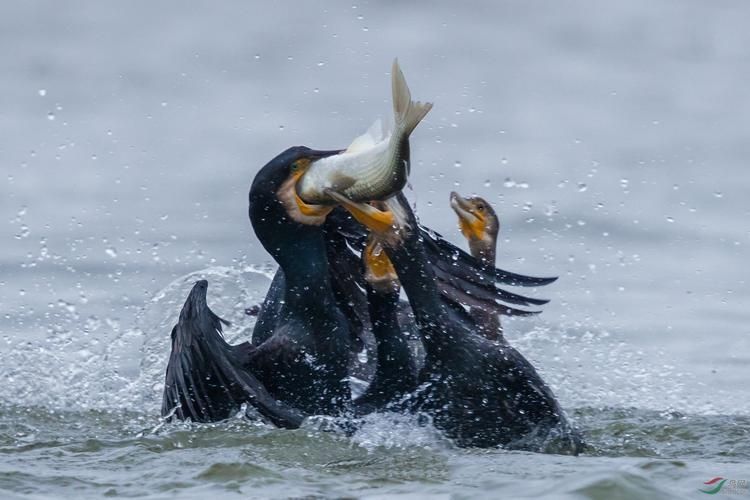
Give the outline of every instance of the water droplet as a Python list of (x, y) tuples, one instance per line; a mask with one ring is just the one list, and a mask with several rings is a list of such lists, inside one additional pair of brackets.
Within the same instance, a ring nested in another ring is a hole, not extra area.
[(363, 33), (364, 32), (368, 32), (369, 30), (369, 28), (365, 26), (365, 27), (362, 28)]
[(713, 193), (714, 197), (719, 198), (723, 198), (723, 193), (718, 191)]
[(285, 125), (279, 125), (279, 130), (282, 131), (283, 131), (285, 127), (283, 126)]
[(117, 256), (117, 252), (115, 248), (113, 247), (107, 247), (109, 248), (105, 249), (105, 252), (108, 256), (112, 258), (116, 258)]
[(367, 363), (368, 359), (367, 349), (363, 349), (362, 351), (358, 353), (357, 358), (358, 356), (358, 361), (363, 364)]
[(517, 184), (510, 178), (506, 178), (503, 185), (507, 188), (511, 188), (515, 186)]
[(161, 103), (161, 107), (166, 107), (168, 106), (168, 102), (166, 101), (162, 101)]
[(47, 115), (47, 119), (51, 121), (54, 121), (56, 117), (55, 116), (54, 112), (50, 111)]
[(26, 224), (22, 224), (19, 229), (19, 234), (18, 232), (15, 236), (16, 239), (23, 239), (27, 238), (30, 234), (30, 232), (29, 228)]
[(261, 58), (260, 54), (255, 54), (254, 57), (255, 60), (259, 60)]
[(70, 313), (72, 314), (76, 312), (76, 309), (74, 305), (61, 299), (59, 299), (57, 303), (57, 306), (64, 309)]
[(322, 61), (319, 61), (317, 64), (318, 67), (322, 67), (326, 64)]
[(578, 186), (578, 190), (579, 192), (583, 192), (587, 191), (588, 187), (585, 183), (579, 183)]
[(319, 87), (318, 89), (317, 87), (313, 89), (313, 93), (319, 93)]
[(667, 222), (672, 223), (676, 220), (673, 217), (669, 216), (667, 216), (666, 219)]
[(454, 163), (454, 167), (459, 168), (463, 165), (462, 164), (461, 161), (456, 160)]
[(24, 289), (20, 289), (19, 291), (19, 295), (21, 296), (25, 296), (26, 292)]
[(42, 97), (46, 96), (47, 92), (46, 89), (39, 89), (38, 91), (38, 95)]
[(488, 179), (484, 181), (484, 187), (488, 188), (491, 187), (491, 181)]

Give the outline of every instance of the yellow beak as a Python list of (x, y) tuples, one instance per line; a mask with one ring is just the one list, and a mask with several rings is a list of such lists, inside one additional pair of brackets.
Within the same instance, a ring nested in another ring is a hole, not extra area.
[(364, 260), (366, 267), (368, 276), (371, 280), (380, 281), (387, 279), (393, 280), (397, 280), (397, 274), (389, 258), (386, 253), (378, 242), (374, 240), (371, 236), (368, 240), (364, 253)]
[(382, 211), (368, 204), (355, 202), (340, 193), (330, 190), (326, 190), (326, 194), (338, 202), (351, 213), (354, 218), (374, 233), (385, 233), (394, 230), (394, 215), (389, 211)]

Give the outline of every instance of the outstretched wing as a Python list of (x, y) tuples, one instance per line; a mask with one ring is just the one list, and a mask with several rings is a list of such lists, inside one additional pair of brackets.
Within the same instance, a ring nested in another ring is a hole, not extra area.
[[(512, 315), (534, 314), (538, 312), (526, 311), (506, 306), (507, 304), (529, 306), (546, 304), (549, 300), (528, 297), (505, 290), (497, 286), (498, 283), (524, 287), (543, 286), (556, 281), (556, 277), (545, 278), (526, 276), (486, 265), (454, 245), (432, 230), (423, 226), (418, 226), (428, 259), (441, 283), (441, 293), (446, 304), (457, 301), (469, 306), (478, 301), (482, 303), (482, 308), (497, 309), (499, 314)], [(357, 222), (344, 209), (336, 208), (328, 217), (326, 224), (346, 239), (349, 247), (361, 251), (367, 240), (367, 230)], [(359, 290), (351, 290), (353, 296), (364, 298), (364, 285)]]
[(274, 399), (260, 382), (243, 365), (241, 361), (254, 348), (246, 342), (235, 347), (227, 344), (221, 336), (221, 323), (217, 321), (205, 321), (199, 318), (182, 320), (172, 330), (172, 350), (166, 372), (161, 416), (199, 422), (212, 422), (225, 419), (235, 414), (244, 402), (251, 405), (278, 427), (297, 428), (306, 417), (303, 413)]

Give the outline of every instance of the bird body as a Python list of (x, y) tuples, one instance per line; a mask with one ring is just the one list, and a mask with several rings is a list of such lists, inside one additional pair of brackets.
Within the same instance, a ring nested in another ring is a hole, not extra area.
[[(436, 427), (442, 430), (460, 446), (488, 447), (501, 445), (510, 448), (577, 454), (581, 447), (580, 437), (571, 426), (551, 391), (525, 357), (508, 345), (499, 346), (474, 332), (476, 326), (463, 309), (449, 307), (441, 301), (436, 278), (427, 256), (414, 214), (402, 194), (386, 202), (393, 224), (386, 234), (378, 235), (408, 297), (426, 354), (418, 379), (420, 385), (415, 395), (413, 409), (429, 413)], [(334, 192), (334, 197), (344, 205), (358, 220), (372, 229), (379, 226), (379, 222), (371, 223), (372, 218), (384, 219), (383, 212), (366, 205), (353, 202)]]
[(337, 305), (330, 283), (325, 238), (321, 227), (326, 214), (293, 198), (294, 183), (288, 180), (298, 178), (311, 160), (335, 153), (314, 151), (303, 147), (291, 148), (270, 161), (256, 175), (249, 193), (249, 216), (257, 238), (283, 270), (283, 279), (277, 282), (279, 295), (272, 311), (274, 317), (265, 333), (266, 340), (258, 345), (248, 361), (249, 368), (276, 398), (309, 414), (340, 414), (348, 408), (351, 399), (349, 386), (346, 382), (350, 336), (348, 323)]

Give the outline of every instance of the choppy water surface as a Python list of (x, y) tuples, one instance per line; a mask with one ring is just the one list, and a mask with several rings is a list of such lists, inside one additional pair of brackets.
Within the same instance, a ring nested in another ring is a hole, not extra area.
[[(748, 79), (750, 75), (748, 5), (738, 2), (506, 3), (459, 8), (455, 2), (416, 4), (302, 4), (201, 3), (60, 4), (42, 1), (0, 5), (0, 159), (0, 235), (5, 243), (0, 253), (0, 495), (8, 498), (132, 496), (193, 498), (335, 496), (618, 498), (701, 498), (711, 477), (750, 481), (750, 330), (747, 325), (750, 168)], [(191, 283), (200, 277), (209, 279), (209, 305), (233, 322), (229, 340), (247, 339), (253, 327), (242, 308), (262, 300), (273, 269), (246, 220), (246, 193), (255, 171), (287, 146), (343, 147), (379, 116), (390, 116), (388, 69), (398, 55), (416, 98), (435, 100), (435, 108), (413, 136), (412, 198), (424, 223), (461, 243), (447, 200), (451, 189), (486, 196), (502, 215), (500, 266), (528, 274), (560, 274), (559, 282), (535, 293), (553, 299), (541, 317), (507, 322), (508, 338), (536, 365), (591, 446), (581, 458), (455, 448), (429, 426), (402, 416), (374, 415), (350, 438), (329, 430), (326, 421), (310, 421), (303, 430), (282, 431), (239, 418), (215, 425), (163, 424), (158, 415), (169, 332)]]

